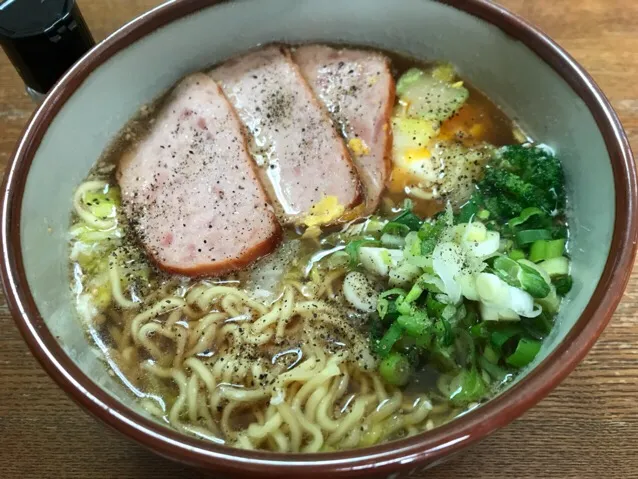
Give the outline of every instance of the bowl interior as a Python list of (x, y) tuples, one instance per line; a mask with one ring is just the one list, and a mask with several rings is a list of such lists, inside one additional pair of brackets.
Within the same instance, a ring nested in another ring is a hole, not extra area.
[(602, 136), (588, 108), (570, 86), (533, 52), (492, 25), (447, 5), (425, 0), (402, 0), (390, 3), (384, 0), (268, 0), (243, 0), (207, 8), (162, 27), (112, 56), (83, 82), (52, 121), (38, 149), (27, 177), (20, 219), (21, 245), (28, 284), (42, 317), (69, 356), (87, 376), (128, 407), (144, 415), (127, 390), (107, 372), (98, 351), (87, 339), (72, 306), (69, 284), (67, 233), (73, 191), (118, 131), (142, 104), (148, 103), (185, 74), (202, 68), (261, 43), (276, 41), (300, 42), (321, 41), (376, 46), (426, 59), (444, 59), (455, 63), (463, 76), (488, 95), (536, 139), (555, 148), (563, 161), (569, 188), (574, 287), (562, 309), (558, 325), (536, 361), (541, 361), (560, 343), (582, 313), (601, 276), (608, 255), (615, 217), (614, 184), (609, 156)]

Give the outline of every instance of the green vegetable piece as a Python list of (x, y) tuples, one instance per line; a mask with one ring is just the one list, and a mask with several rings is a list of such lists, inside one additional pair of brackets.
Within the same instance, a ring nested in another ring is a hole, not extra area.
[(429, 293), (427, 297), (426, 302), (426, 309), (429, 315), (432, 317), (440, 318), (443, 311), (447, 305), (439, 301), (434, 298), (433, 294)]
[(543, 261), (537, 265), (541, 268), (552, 278), (559, 276), (563, 276), (569, 274), (569, 260), (565, 257), (561, 256), (557, 257)]
[(523, 250), (517, 249), (513, 249), (508, 255), (509, 258), (515, 261), (526, 258), (525, 252)]
[[(508, 230), (513, 232), (523, 226), (529, 229), (538, 229), (550, 226), (552, 217), (562, 214), (565, 207), (565, 195), (564, 178), (560, 162), (551, 152), (544, 148), (532, 146), (513, 145), (500, 148), (483, 178), (477, 185), (482, 201), (478, 203), (502, 220), (509, 219)], [(565, 233), (556, 232), (554, 238), (566, 237)], [(539, 209), (543, 214), (538, 214)]]
[(544, 260), (561, 256), (564, 250), (566, 241), (565, 239), (559, 239), (557, 240), (538, 240), (533, 243), (530, 249), (530, 261), (537, 263)]
[(489, 390), (477, 369), (474, 367), (470, 370), (463, 370), (450, 382), (450, 394), (449, 399), (456, 405), (460, 406), (483, 399), (488, 394)]
[(487, 326), (484, 322), (480, 322), (470, 327), (470, 333), (472, 337), (486, 339), (490, 338), (490, 333)]
[(412, 368), (410, 362), (407, 357), (400, 353), (396, 352), (392, 352), (383, 360), (379, 363), (379, 373), (386, 383), (396, 386), (405, 386), (408, 382), (412, 373)]
[(420, 337), (426, 334), (431, 325), (431, 323), (426, 313), (422, 311), (419, 311), (410, 316), (404, 315), (398, 316), (397, 322), (405, 331), (405, 333), (414, 338)]
[(518, 279), (522, 288), (534, 298), (544, 298), (550, 294), (551, 287), (545, 280), (537, 270), (527, 265), (519, 263), (520, 269)]
[(533, 217), (546, 217), (546, 214), (540, 209), (536, 207), (530, 207), (524, 209), (520, 214), (520, 215), (508, 221), (507, 225), (510, 229), (514, 229), (524, 224)]
[(526, 334), (535, 339), (541, 340), (547, 336), (551, 331), (553, 327), (552, 315), (545, 312), (543, 312), (535, 318), (521, 318), (521, 324)]
[(424, 222), (419, 230), (418, 235), (421, 240), (421, 247), (420, 254), (424, 256), (432, 254), (442, 234), (446, 227), (445, 221), (442, 219), (432, 222)]
[(471, 222), (474, 216), (478, 215), (480, 209), (480, 205), (482, 201), (481, 195), (477, 192), (475, 192), (468, 202), (465, 203), (460, 209), (455, 219), (455, 224), (460, 224), (467, 223)]
[(409, 209), (406, 209), (390, 222), (398, 225), (402, 225), (406, 227), (411, 231), (418, 231), (421, 226), (423, 221)]
[(545, 200), (542, 204), (533, 204), (527, 205), (540, 207), (549, 213), (553, 210), (562, 210), (565, 206), (565, 182), (561, 164), (557, 157), (545, 148), (537, 146), (521, 145), (513, 145), (502, 148), (499, 153), (502, 166), (517, 174), (525, 181), (532, 183), (544, 192)]
[(392, 288), (392, 289), (382, 292), (379, 297), (382, 298), (387, 298), (391, 296), (397, 296), (397, 297), (401, 296), (405, 296), (407, 293), (406, 291), (400, 288)]
[(389, 355), (395, 343), (403, 336), (404, 332), (403, 328), (397, 322), (393, 322), (385, 333), (380, 340), (377, 341), (374, 349), (377, 354), (383, 358)]
[(516, 328), (508, 329), (497, 330), (490, 333), (490, 342), (493, 347), (498, 351), (502, 351), (506, 343), (521, 333), (522, 329)]
[(488, 361), (493, 364), (498, 364), (498, 363), (500, 359), (500, 354), (497, 353), (490, 345), (486, 345), (486, 346), (484, 350), (483, 355), (486, 359)]
[(449, 83), (453, 82), (456, 77), (456, 72), (454, 66), (448, 63), (445, 63), (438, 65), (433, 69), (431, 73), (432, 77), (439, 81)]
[(499, 256), (494, 260), (493, 265), (494, 270), (497, 276), (510, 285), (522, 289), (535, 298), (544, 298), (551, 292), (551, 287), (537, 270), (527, 265), (504, 256)]
[(529, 364), (534, 360), (541, 348), (541, 342), (527, 338), (521, 338), (519, 341), (514, 353), (507, 357), (506, 363), (514, 367), (521, 368)]
[(440, 122), (444, 121), (456, 113), (463, 105), (469, 96), (469, 92), (461, 82), (453, 83), (455, 76), (454, 69), (449, 64), (443, 67), (439, 66), (426, 71), (410, 69), (398, 79), (396, 90), (400, 103), (406, 106), (404, 113), (408, 117)]
[[(484, 189), (483, 200), (486, 209), (491, 212), (491, 216), (498, 218), (510, 218), (518, 215), (523, 210), (523, 206), (517, 201), (497, 192), (492, 192), (489, 188), (485, 188), (485, 184), (481, 183), (481, 185)], [(498, 196), (488, 196), (492, 194), (496, 195)]]
[(542, 240), (548, 240), (552, 239), (552, 235), (550, 230), (544, 229), (534, 229), (532, 230), (523, 230), (516, 233), (515, 238), (516, 241), (519, 246), (524, 246), (529, 245), (537, 241)]
[(529, 260), (536, 263), (545, 259), (546, 252), (546, 248), (548, 241), (546, 240), (536, 240), (530, 248), (530, 253)]
[(479, 363), (482, 370), (487, 372), (494, 380), (500, 383), (504, 381), (508, 376), (508, 372), (500, 367), (495, 363), (490, 362), (485, 356), (479, 357)]
[(519, 263), (505, 256), (497, 256), (493, 262), (493, 268), (497, 276), (498, 276), (504, 281), (514, 287), (520, 287), (520, 281), (518, 278), (520, 271), (520, 267)]
[(454, 334), (450, 323), (447, 319), (441, 318), (434, 324), (434, 333), (441, 345), (445, 346), (449, 346), (453, 343), (454, 339)]
[(405, 303), (411, 303), (417, 300), (421, 295), (424, 291), (424, 289), (418, 282), (413, 285), (411, 289), (407, 295), (404, 300)]
[(400, 96), (404, 95), (409, 86), (417, 82), (421, 78), (426, 74), (421, 70), (417, 68), (411, 68), (401, 75), (399, 79), (396, 84), (396, 95)]
[(477, 214), (477, 216), (480, 220), (485, 221), (489, 219), (490, 217), (490, 211), (485, 209), (481, 209)]
[(377, 302), (377, 311), (381, 319), (382, 319), (386, 316), (389, 307), (390, 301), (384, 298), (379, 298)]
[(371, 239), (361, 239), (359, 240), (354, 240), (347, 244), (344, 250), (347, 254), (349, 258), (351, 266), (356, 266), (359, 262), (359, 251), (362, 246), (380, 246), (381, 242), (377, 240)]
[(411, 231), (410, 227), (406, 224), (394, 221), (390, 221), (384, 226), (382, 230), (382, 234), (397, 235), (403, 237)]
[(524, 181), (521, 177), (511, 172), (501, 168), (488, 167), (482, 182), (485, 185), (497, 195), (506, 195), (516, 200), (523, 206), (534, 205), (544, 205), (546, 201), (544, 191), (532, 184)]
[(571, 289), (573, 285), (573, 278), (569, 275), (560, 275), (553, 278), (552, 281), (556, 289), (557, 295), (563, 296), (567, 295)]
[(117, 208), (121, 203), (120, 191), (118, 187), (114, 186), (108, 186), (106, 192), (102, 191), (89, 191), (84, 194), (83, 201), (92, 214), (100, 218), (114, 218), (117, 213)]

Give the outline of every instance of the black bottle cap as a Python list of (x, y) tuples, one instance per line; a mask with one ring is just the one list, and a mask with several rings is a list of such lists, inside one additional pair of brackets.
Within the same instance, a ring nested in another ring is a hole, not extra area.
[(55, 83), (75, 62), (95, 44), (86, 24), (74, 0), (0, 0), (0, 44), (22, 78), (27, 87), (39, 93), (47, 93)]

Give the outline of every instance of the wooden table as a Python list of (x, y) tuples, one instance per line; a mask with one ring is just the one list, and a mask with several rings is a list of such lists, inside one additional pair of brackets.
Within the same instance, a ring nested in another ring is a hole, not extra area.
[[(638, 477), (638, 301), (638, 274), (634, 274), (623, 300), (611, 323), (594, 349), (570, 377), (539, 405), (513, 424), (493, 435), (467, 453), (429, 473), (427, 478), (585, 478)], [(173, 478), (185, 475), (196, 477), (197, 473), (154, 455), (104, 427), (78, 408), (41, 369), (30, 354), (13, 324), (4, 300), (0, 296), (0, 319), (4, 325), (0, 337), (0, 478)], [(537, 24), (576, 57), (594, 76), (617, 109), (636, 151), (638, 145), (638, 1), (631, 0), (501, 0), (504, 5)], [(0, 72), (0, 161), (3, 169), (34, 106), (24, 93), (22, 84), (3, 54)], [(128, 20), (161, 2), (157, 0), (79, 0), (80, 8), (98, 41)]]

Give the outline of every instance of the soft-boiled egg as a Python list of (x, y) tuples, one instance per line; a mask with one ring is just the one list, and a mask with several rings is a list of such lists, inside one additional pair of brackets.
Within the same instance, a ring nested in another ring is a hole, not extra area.
[(393, 165), (389, 186), (390, 193), (404, 193), (421, 200), (430, 200), (449, 195), (458, 200), (466, 199), (471, 193), (472, 181), (480, 174), (481, 166), (488, 157), (488, 148), (480, 146), (469, 148), (457, 142), (446, 141), (440, 134), (441, 129), (436, 121), (414, 118), (394, 117), (392, 123), (394, 141), (392, 161)]

